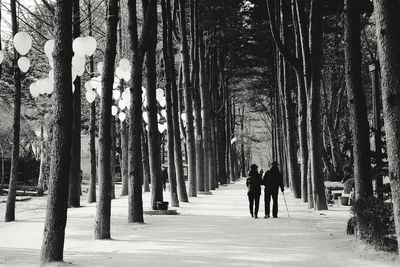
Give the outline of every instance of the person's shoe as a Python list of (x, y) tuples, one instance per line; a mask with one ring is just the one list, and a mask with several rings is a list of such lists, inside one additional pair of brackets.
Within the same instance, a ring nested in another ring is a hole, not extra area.
[(251, 214), (250, 212), (251, 217), (254, 217), (252, 212)]
[(264, 218), (267, 219), (271, 217), (269, 215), (265, 215)]
[(258, 216), (256, 214), (254, 218), (257, 219), (258, 219)]
[(273, 218), (277, 218), (279, 216), (273, 216)]

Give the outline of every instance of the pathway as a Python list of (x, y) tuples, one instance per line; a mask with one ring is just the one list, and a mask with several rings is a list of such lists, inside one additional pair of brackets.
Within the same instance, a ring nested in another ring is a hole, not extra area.
[[(378, 253), (357, 247), (353, 238), (345, 235), (346, 222), (349, 215), (347, 207), (332, 207), (326, 212), (316, 212), (307, 210), (306, 205), (293, 198), (287, 192), (287, 198), (291, 219), (287, 217), (282, 197), (280, 194), (280, 211), (278, 219), (261, 219), (264, 212), (263, 203), (260, 203), (260, 219), (252, 219), (248, 213), (246, 191), (244, 180), (219, 188), (210, 195), (200, 195), (196, 198), (190, 198), (190, 203), (182, 203), (178, 210), (181, 215), (169, 216), (145, 216), (145, 225), (127, 225), (127, 197), (119, 197), (112, 203), (112, 240), (93, 240), (93, 224), (95, 212), (95, 204), (85, 204), (85, 207), (69, 210), (65, 245), (65, 260), (75, 266), (192, 266), (350, 266), (397, 266), (393, 260), (387, 259), (388, 255), (394, 258), (392, 254)], [(40, 209), (30, 209), (17, 213), (18, 221), (11, 223), (0, 222), (0, 266), (35, 266), (38, 260), (42, 237), (44, 214), (44, 199), (32, 201), (36, 206), (41, 201)], [(144, 193), (145, 207), (149, 206), (150, 193)], [(0, 207), (0, 211), (3, 216), (4, 207)]]

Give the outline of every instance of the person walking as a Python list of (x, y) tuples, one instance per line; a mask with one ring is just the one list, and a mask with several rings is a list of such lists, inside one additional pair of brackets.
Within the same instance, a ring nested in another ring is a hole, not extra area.
[[(249, 203), (249, 208), (251, 216), (255, 218), (256, 220), (258, 217), (259, 203), (261, 192), (261, 185), (262, 179), (258, 171), (258, 167), (256, 164), (252, 164), (246, 181), (246, 185), (248, 189), (248, 194), (247, 192)], [(253, 206), (254, 208), (254, 213), (253, 210)]]
[(279, 169), (277, 162), (273, 162), (270, 170), (266, 172), (263, 177), (262, 184), (265, 186), (264, 191), (265, 214), (264, 218), (270, 218), (270, 202), (272, 196), (273, 203), (273, 207), (272, 212), (273, 218), (277, 218), (278, 214), (278, 189), (281, 188), (281, 192), (284, 193), (284, 188), (282, 174)]

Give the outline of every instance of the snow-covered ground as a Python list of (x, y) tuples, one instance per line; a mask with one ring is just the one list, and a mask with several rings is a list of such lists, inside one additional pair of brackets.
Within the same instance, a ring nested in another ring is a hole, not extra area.
[[(329, 211), (319, 212), (308, 210), (306, 205), (295, 199), (287, 191), (286, 196), (290, 213), (290, 220), (287, 215), (282, 196), (280, 195), (280, 210), (278, 219), (263, 219), (264, 207), (262, 199), (260, 205), (259, 219), (252, 219), (249, 214), (244, 180), (218, 189), (211, 195), (200, 195), (195, 198), (190, 198), (190, 203), (182, 203), (178, 209), (179, 215), (161, 215), (153, 216), (145, 215), (145, 225), (127, 224), (127, 197), (117, 197), (112, 204), (112, 240), (93, 240), (95, 204), (86, 204), (85, 197), (82, 201), (83, 208), (68, 209), (68, 220), (66, 232), (64, 260), (72, 266), (163, 266), (327, 266), (398, 266), (395, 254), (377, 252), (365, 245), (356, 243), (353, 237), (346, 236), (346, 221), (349, 216), (348, 207), (331, 206)], [(17, 202), (17, 221), (9, 223), (0, 222), (0, 266), (37, 266), (42, 239), (45, 202), (45, 198), (36, 198), (28, 202)], [(144, 193), (145, 210), (150, 208), (150, 193)], [(5, 204), (0, 202), (1, 221), (3, 219)], [(165, 196), (168, 202), (168, 191)]]

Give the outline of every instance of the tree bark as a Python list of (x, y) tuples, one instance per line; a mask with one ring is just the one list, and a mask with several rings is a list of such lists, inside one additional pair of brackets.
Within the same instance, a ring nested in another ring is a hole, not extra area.
[[(172, 117), (174, 137), (174, 152), (175, 166), (178, 194), (179, 201), (184, 202), (188, 202), (188, 196), (185, 182), (183, 166), (182, 141), (180, 135), (180, 120), (179, 104), (178, 87), (176, 81), (175, 61), (174, 56), (170, 56), (170, 74), (171, 78)], [(174, 55), (173, 44), (174, 43), (170, 42), (168, 44), (169, 55)], [(170, 25), (172, 25), (172, 21), (170, 12), (167, 12), (168, 20)], [(172, 40), (172, 26), (169, 30), (168, 34)], [(171, 1), (167, 0), (167, 9), (171, 10), (170, 2)]]
[(314, 207), (313, 190), (313, 186), (311, 176), (311, 170), (312, 172), (311, 165), (311, 159), (312, 158), (308, 157), (308, 163), (307, 169), (308, 167), (307, 178), (307, 199), (308, 207), (309, 209), (313, 209)]
[(373, 194), (371, 175), (369, 131), (369, 126), (366, 101), (364, 92), (362, 87), (361, 74), (361, 42), (360, 12), (361, 1), (357, 0), (344, 0), (344, 32), (346, 85), (347, 89), (349, 110), (350, 110), (350, 120), (352, 124), (353, 149), (354, 161), (355, 197), (357, 199), (370, 196)]
[(193, 94), (192, 92), (193, 111), (194, 115), (195, 139), (196, 165), (196, 189), (200, 192), (204, 192), (204, 157), (203, 142), (202, 129), (201, 106), (201, 102), (199, 84), (199, 60), (198, 23), (199, 25), (198, 16), (198, 0), (190, 0), (190, 18), (191, 40), (191, 75)]
[(115, 199), (115, 186), (116, 166), (116, 147), (117, 135), (116, 131), (118, 122), (116, 121), (116, 117), (112, 116), (111, 119), (111, 152), (110, 150), (111, 156), (111, 177), (112, 175), (111, 182), (111, 199)]
[(399, 49), (400, 45), (400, 3), (397, 1), (375, 0), (374, 4), (376, 24), (376, 31), (378, 47), (378, 53), (381, 69), (381, 82), (384, 122), (386, 133), (389, 167), (389, 174), (392, 196), (397, 241), (400, 248), (400, 163), (399, 159), (400, 155), (400, 103), (398, 100), (400, 97), (400, 53)]
[(42, 265), (50, 262), (63, 260), (63, 255), (65, 230), (67, 215), (69, 175), (71, 153), (72, 115), (72, 83), (71, 72), (72, 48), (72, 1), (56, 0), (55, 27), (55, 43), (53, 55), (54, 61), (54, 97), (55, 103), (53, 120), (52, 152), (50, 167), (49, 189), (48, 193), (46, 215), (40, 259)]
[(95, 223), (95, 239), (110, 239), (111, 198), (112, 188), (111, 152), (112, 144), (112, 138), (111, 134), (112, 120), (111, 108), (112, 104), (112, 94), (114, 79), (115, 60), (116, 54), (117, 35), (118, 13), (118, 0), (108, 0), (107, 32), (102, 81), (102, 96), (100, 102), (99, 146), (99, 199), (97, 203), (97, 207)]
[(45, 188), (46, 169), (47, 165), (47, 158), (46, 147), (45, 142), (43, 136), (43, 125), (41, 128), (41, 134), (40, 153), (40, 163), (39, 172), (38, 183), (37, 187), (38, 193), (39, 196), (43, 196)]
[[(90, 139), (89, 143), (90, 149), (90, 177), (88, 197), (88, 203), (96, 202), (96, 181), (97, 177), (96, 150), (96, 99), (90, 105), (90, 122), (89, 129)], [(91, 1), (93, 0), (88, 0), (88, 18), (89, 36), (92, 36), (92, 16)], [(90, 77), (93, 78), (94, 76), (94, 59), (92, 55), (89, 60), (89, 65)]]
[[(69, 207), (80, 207), (81, 183), (81, 154), (80, 156), (81, 148), (81, 137), (80, 133), (81, 127), (81, 79), (78, 75), (74, 81), (74, 85), (75, 89), (73, 95), (72, 139), (71, 154), (71, 161), (69, 173), (70, 176), (69, 181), (69, 192), (68, 203)], [(74, 38), (79, 37), (81, 33), (80, 26), (80, 0), (73, 0), (73, 34)]]
[[(19, 167), (18, 160), (19, 162), (20, 132), (20, 124), (21, 102), (21, 73), (17, 63), (19, 58), (18, 53), (14, 47), (14, 58), (13, 62), (14, 76), (14, 106), (13, 129), (13, 133), (12, 154), (10, 176), (9, 185), (9, 189), (7, 199), (5, 218), (5, 222), (15, 221), (15, 210), (16, 190), (18, 177)], [(16, 5), (16, 0), (11, 0), (10, 3), (12, 26), (12, 34), (13, 36), (18, 33), (18, 27)]]
[[(383, 163), (382, 158), (383, 160), (382, 145), (382, 129), (381, 116), (380, 116), (382, 108), (381, 106), (380, 93), (381, 92), (379, 82), (379, 73), (378, 68), (379, 64), (373, 63), (373, 69), (370, 69), (371, 78), (373, 111), (373, 127), (375, 131), (374, 135), (375, 155), (376, 167), (379, 171), (383, 167)], [(383, 191), (381, 190), (383, 183), (383, 176), (379, 174), (376, 178), (376, 185), (377, 197), (383, 201), (384, 200)]]
[(310, 38), (311, 64), (312, 68), (311, 73), (311, 79), (310, 92), (308, 102), (308, 122), (310, 141), (309, 145), (311, 161), (311, 176), (313, 193), (314, 209), (319, 210), (328, 210), (324, 184), (322, 156), (322, 135), (320, 93), (321, 74), (322, 54), (322, 0), (312, 0), (311, 4), (310, 19)]
[(207, 74), (207, 63), (206, 56), (205, 45), (202, 32), (200, 34), (199, 39), (200, 45), (199, 52), (200, 60), (199, 64), (200, 84), (201, 107), (202, 127), (203, 144), (204, 158), (204, 191), (209, 193), (210, 187), (210, 178), (213, 174), (211, 164), (212, 154), (211, 139), (210, 116), (210, 99), (209, 86)]
[(148, 189), (148, 180), (149, 170), (147, 169), (148, 163), (147, 145), (145, 141), (145, 133), (143, 125), (142, 116), (142, 70), (146, 45), (149, 37), (151, 17), (153, 14), (149, 12), (156, 6), (156, 1), (152, 0), (146, 4), (142, 1), (145, 20), (142, 29), (140, 43), (138, 38), (136, 0), (128, 0), (129, 18), (128, 27), (130, 36), (132, 56), (132, 75), (131, 100), (130, 117), (129, 134), (130, 138), (129, 145), (129, 174), (128, 223), (144, 223), (143, 212), (142, 190), (143, 180), (145, 180), (145, 190)]
[[(97, 176), (96, 143), (96, 100), (90, 104), (90, 126), (89, 130), (90, 138), (89, 144), (90, 148), (90, 170), (91, 168), (90, 175), (89, 189), (88, 196), (88, 203), (91, 203), (96, 202), (96, 184)], [(90, 68), (94, 70), (93, 66)], [(92, 63), (90, 64), (93, 64), (93, 60)]]
[(179, 207), (179, 203), (177, 191), (177, 186), (175, 166), (174, 143), (174, 133), (172, 107), (171, 93), (172, 91), (172, 81), (176, 77), (172, 77), (170, 68), (176, 66), (171, 66), (171, 61), (170, 57), (174, 57), (174, 54), (169, 54), (169, 43), (173, 42), (172, 35), (168, 34), (173, 31), (170, 28), (173, 26), (169, 23), (168, 14), (171, 12), (170, 7), (170, 3), (166, 4), (166, 0), (161, 0), (162, 11), (163, 31), (163, 48), (164, 62), (165, 66), (164, 73), (166, 83), (165, 86), (166, 101), (167, 127), (168, 157), (168, 171), (170, 198), (170, 205), (173, 207)]
[(188, 171), (189, 193), (189, 197), (197, 197), (196, 178), (196, 165), (195, 161), (196, 157), (195, 145), (194, 130), (193, 118), (192, 95), (192, 84), (190, 80), (190, 65), (188, 44), (186, 27), (186, 23), (185, 0), (179, 0), (180, 22), (181, 44), (181, 49), (183, 68), (183, 80), (184, 96), (186, 119), (186, 138), (188, 162)]
[(163, 183), (161, 175), (160, 148), (160, 137), (158, 129), (158, 120), (157, 116), (158, 112), (156, 96), (157, 83), (156, 62), (157, 29), (157, 5), (156, 4), (149, 6), (148, 13), (150, 24), (150, 33), (146, 56), (147, 84), (147, 94), (148, 104), (147, 108), (148, 112), (148, 130), (149, 152), (150, 173), (152, 194), (151, 202), (153, 210), (157, 210), (157, 202), (163, 202)]
[(129, 164), (129, 158), (128, 160), (129, 154), (129, 150), (128, 145), (129, 147), (129, 141), (128, 126), (126, 120), (121, 123), (121, 156), (122, 154), (121, 161), (121, 169), (122, 183), (121, 196), (125, 196), (128, 195), (129, 172), (128, 170)]
[[(303, 67), (295, 69), (297, 88), (298, 124), (298, 131), (300, 162), (300, 178), (301, 198), (304, 203), (308, 202), (307, 191), (308, 152), (307, 131), (307, 98), (305, 84), (305, 80), (302, 75), (303, 75), (302, 70), (304, 68), (304, 64)], [(301, 40), (299, 20), (297, 11), (296, 6), (296, 1), (292, 0), (292, 17), (294, 28), (294, 38), (295, 42), (296, 58), (302, 58)]]
[(144, 186), (143, 191), (146, 192), (150, 192), (150, 169), (149, 165), (148, 146), (147, 135), (146, 131), (143, 126), (142, 129), (142, 138), (141, 145), (142, 153), (142, 157), (143, 167), (142, 165), (143, 171), (143, 180)]

